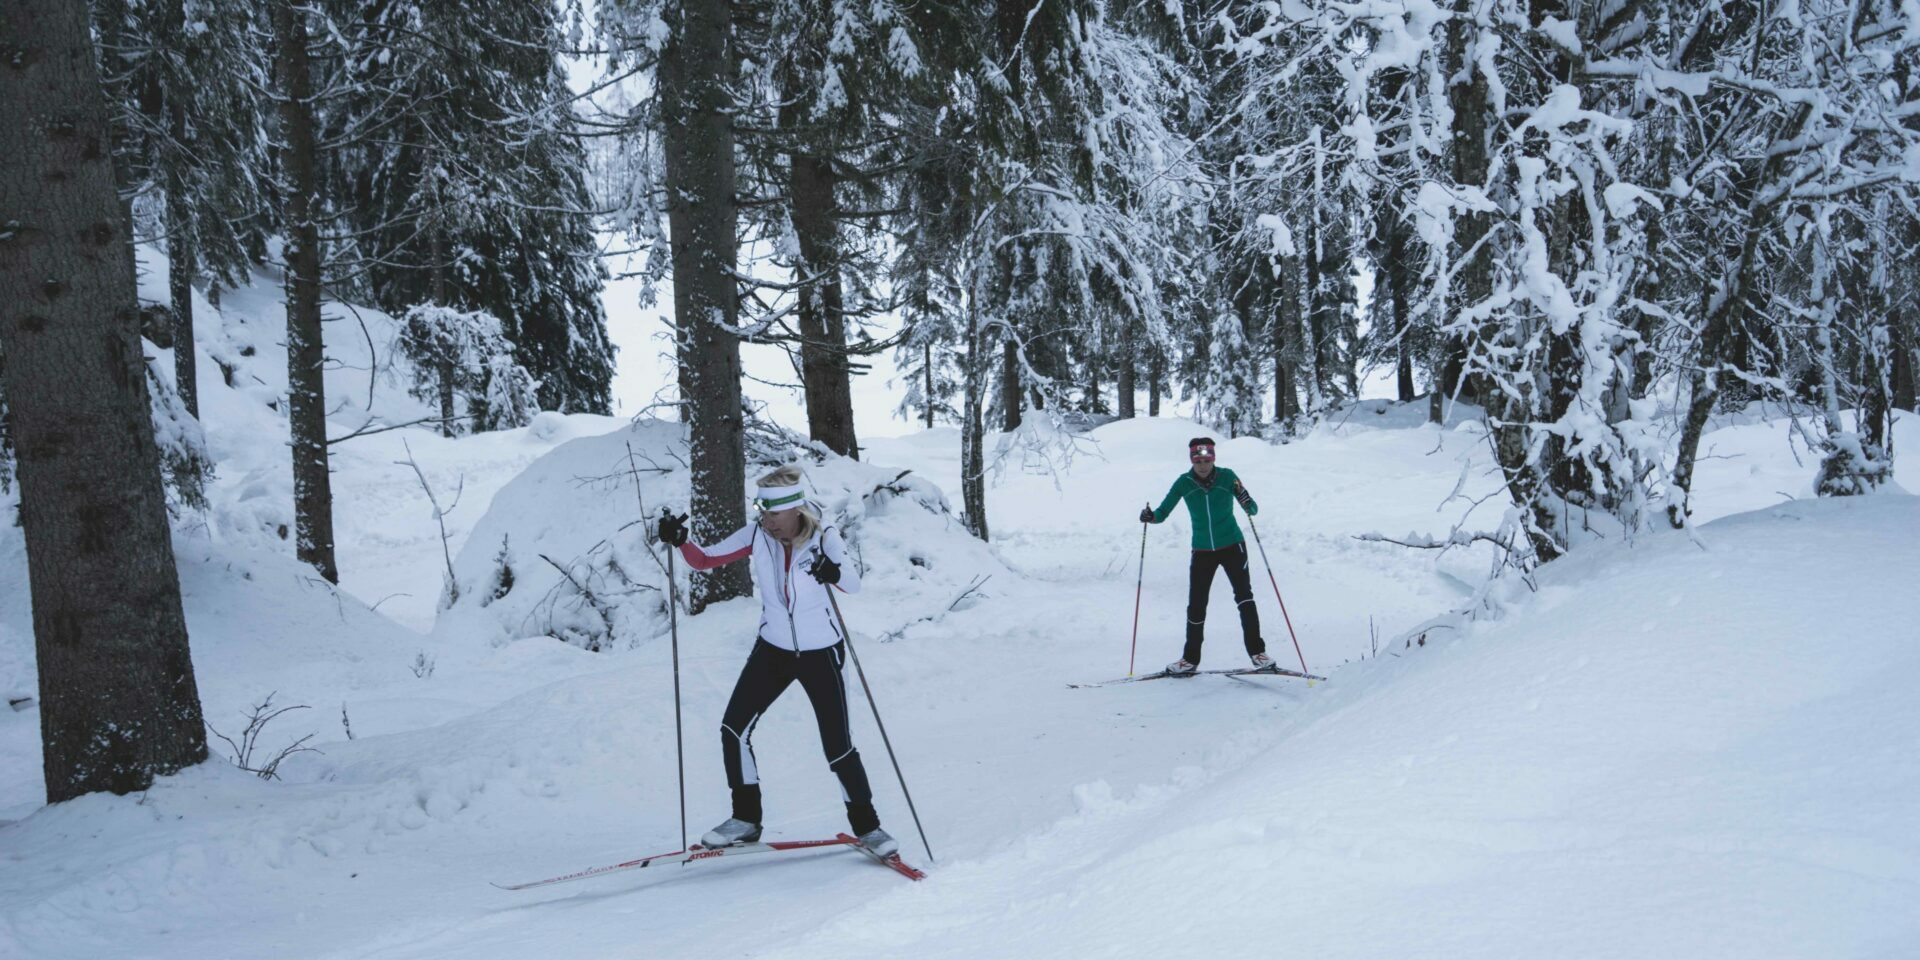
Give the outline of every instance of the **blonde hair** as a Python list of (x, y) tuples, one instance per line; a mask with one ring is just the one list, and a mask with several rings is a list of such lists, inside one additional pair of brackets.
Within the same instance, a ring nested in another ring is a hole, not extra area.
[[(803, 499), (796, 508), (800, 515), (800, 527), (794, 542), (796, 546), (807, 543), (821, 528), (822, 522), (811, 501)], [(804, 474), (797, 464), (789, 464), (780, 467), (756, 480), (756, 486), (801, 486), (804, 481)]]

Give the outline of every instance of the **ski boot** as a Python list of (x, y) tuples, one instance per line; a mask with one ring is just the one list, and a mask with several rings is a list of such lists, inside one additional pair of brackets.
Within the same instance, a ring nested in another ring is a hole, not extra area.
[(701, 842), (706, 848), (718, 848), (736, 844), (758, 842), (763, 832), (761, 825), (734, 818), (730, 818), (709, 831), (702, 837)]
[(1163, 672), (1170, 677), (1181, 677), (1194, 675), (1199, 665), (1181, 659), (1169, 664)]
[(860, 845), (875, 856), (884, 859), (897, 853), (899, 849), (898, 842), (883, 829), (877, 827), (873, 830), (862, 835), (857, 839)]

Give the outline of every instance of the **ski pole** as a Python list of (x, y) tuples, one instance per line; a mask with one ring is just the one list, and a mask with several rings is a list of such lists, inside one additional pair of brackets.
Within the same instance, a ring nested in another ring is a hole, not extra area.
[(1130, 652), (1128, 677), (1133, 677), (1135, 670), (1135, 660), (1137, 652), (1137, 641), (1139, 617), (1144, 571), (1144, 560), (1146, 552), (1148, 529), (1147, 522), (1142, 522), (1142, 532), (1141, 551), (1136, 586), (1136, 606), (1133, 626), (1132, 641)]
[[(677, 633), (677, 585), (674, 560), (675, 546), (663, 542), (667, 556), (665, 568), (669, 590), (669, 608), (676, 736), (676, 760), (679, 788), (681, 851), (688, 850), (687, 839), (684, 764), (684, 747), (682, 729), (682, 712)], [(636, 496), (643, 525), (646, 512), (637, 467), (634, 463), (634, 453), (631, 443), (627, 443), (626, 448), (636, 487)], [(672, 515), (670, 507), (662, 506), (662, 519)], [(643, 528), (642, 545), (646, 542)]]
[(1302, 673), (1310, 673), (1305, 663), (1298, 640), (1279, 590), (1271, 566), (1270, 560), (1258, 535), (1257, 528), (1250, 513), (1247, 519), (1261, 553), (1263, 561), (1269, 575), (1269, 579), (1275, 593), (1291, 638), (1296, 648), (1296, 655), (1300, 659)]
[[(666, 543), (671, 642), (674, 690), (674, 703), (676, 734), (676, 759), (678, 772), (681, 842), (681, 850), (689, 850), (687, 842), (683, 736), (682, 731), (682, 712), (677, 634), (677, 582), (675, 577), (674, 546)], [(670, 510), (663, 507), (663, 515), (670, 514)]]
[(837, 604), (837, 599), (831, 587), (826, 587), (827, 594), (837, 619), (865, 694), (871, 708), (897, 778), (900, 783), (911, 814), (930, 863), (938, 862), (931, 850), (899, 764), (858, 656), (843, 614)]

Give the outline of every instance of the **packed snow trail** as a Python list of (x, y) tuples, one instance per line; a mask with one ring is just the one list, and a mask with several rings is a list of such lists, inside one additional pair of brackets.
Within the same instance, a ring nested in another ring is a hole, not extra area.
[(891, 897), (861, 907), (809, 937), (762, 955), (796, 959), (875, 955), (1136, 957), (1296, 955), (1315, 957), (1887, 957), (1907, 955), (1920, 940), (1920, 827), (1910, 814), (1920, 777), (1909, 734), (1920, 722), (1909, 680), (1920, 668), (1920, 602), (1905, 579), (1920, 566), (1920, 498), (1893, 496), (1791, 503), (1705, 525), (1700, 546), (1678, 532), (1596, 549), (1544, 571), (1540, 592), (1509, 619), (1344, 670), (1322, 696), (1278, 718), (1277, 737), (1237, 737), (1238, 756), (1149, 790), (1081, 787), (1081, 812), (999, 854), (947, 869), (936, 897)]

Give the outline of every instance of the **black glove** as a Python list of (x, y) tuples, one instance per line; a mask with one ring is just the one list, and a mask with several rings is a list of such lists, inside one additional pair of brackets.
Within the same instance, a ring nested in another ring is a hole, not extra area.
[(1234, 496), (1243, 509), (1248, 509), (1252, 501), (1250, 494), (1246, 489), (1243, 484), (1236, 480)]
[(1139, 517), (1139, 522), (1144, 524), (1151, 523), (1155, 521), (1154, 511), (1149, 507), (1143, 507)]
[(816, 581), (824, 585), (830, 585), (838, 583), (841, 578), (841, 567), (822, 552), (809, 567), (807, 571)]
[(662, 542), (678, 548), (689, 540), (686, 526), (687, 514), (676, 516), (669, 511), (664, 511), (657, 527), (657, 538)]

